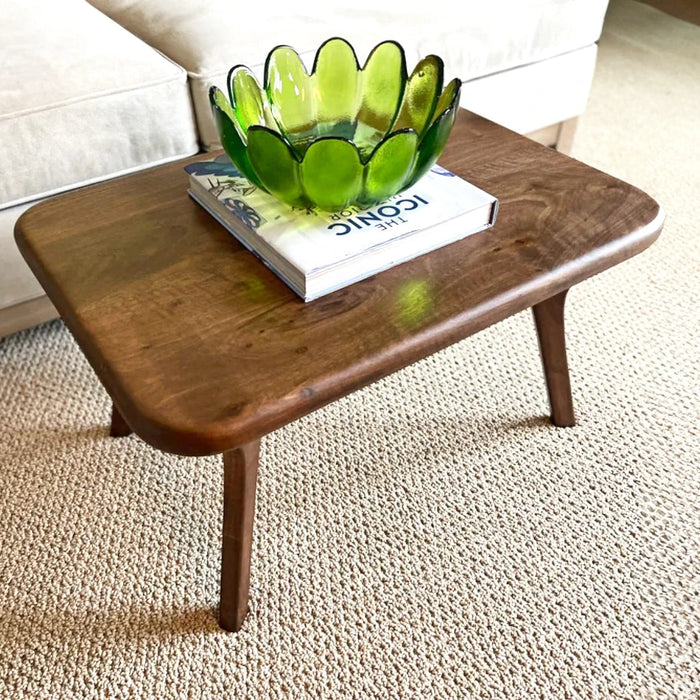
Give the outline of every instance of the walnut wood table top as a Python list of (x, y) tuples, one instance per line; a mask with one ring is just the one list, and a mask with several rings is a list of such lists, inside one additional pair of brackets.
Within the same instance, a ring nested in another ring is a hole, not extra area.
[(306, 304), (187, 195), (186, 161), (182, 161), (86, 188), (38, 204), (23, 215), (15, 228), (18, 245), (130, 427), (147, 442), (166, 451), (189, 455), (213, 454), (237, 448), (319, 407), (504, 318), (559, 294), (578, 282), (642, 251), (657, 238), (664, 216), (655, 200), (632, 186), (462, 110), (440, 164), (498, 197), (501, 209), (494, 227)]

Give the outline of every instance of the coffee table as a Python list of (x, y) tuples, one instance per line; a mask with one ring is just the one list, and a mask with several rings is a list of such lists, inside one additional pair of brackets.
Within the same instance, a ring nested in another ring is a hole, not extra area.
[[(42, 202), (26, 212), (16, 224), (16, 240), (22, 252), (113, 400), (111, 435), (121, 437), (133, 431), (158, 449), (182, 455), (224, 454), (224, 507), (219, 621), (226, 630), (239, 630), (247, 610), (259, 441), (262, 436), (314, 410), (515, 313), (532, 306), (554, 425), (575, 424), (565, 348), (564, 307), (567, 290), (573, 285), (642, 251), (658, 237), (664, 214), (654, 200), (636, 188), (462, 110), (440, 164), (500, 198), (500, 211), (494, 227), (306, 304), (188, 197), (184, 165), (193, 158), (82, 189)], [(410, 303), (419, 288), (420, 303)]]

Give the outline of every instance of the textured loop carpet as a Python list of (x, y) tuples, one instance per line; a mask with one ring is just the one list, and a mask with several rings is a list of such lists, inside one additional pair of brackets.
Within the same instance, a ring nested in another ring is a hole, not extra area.
[(249, 617), (239, 635), (221, 632), (216, 625), (220, 539), (222, 468), (219, 459), (177, 458), (154, 450), (136, 438), (108, 438), (109, 400), (63, 325), (58, 321), (0, 340), (0, 699), (51, 698), (650, 698), (700, 698), (700, 586), (699, 281), (700, 29), (627, 0), (614, 3), (604, 37), (590, 105), (580, 124), (574, 156), (643, 187), (663, 204), (669, 217), (661, 239), (642, 255), (573, 289), (567, 314), (570, 361), (579, 426), (569, 430), (550, 427), (532, 319), (525, 312), (269, 436), (262, 443)]

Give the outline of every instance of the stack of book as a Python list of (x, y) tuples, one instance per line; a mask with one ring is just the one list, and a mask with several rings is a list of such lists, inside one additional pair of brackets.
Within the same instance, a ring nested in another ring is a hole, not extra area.
[(236, 168), (226, 155), (184, 166), (189, 178), (189, 194), (245, 246), (305, 300), (309, 301), (494, 225), (498, 207), (496, 198), (437, 165), (415, 185), (380, 204), (366, 209), (351, 207), (342, 212), (330, 213), (314, 209), (292, 208), (250, 183)]

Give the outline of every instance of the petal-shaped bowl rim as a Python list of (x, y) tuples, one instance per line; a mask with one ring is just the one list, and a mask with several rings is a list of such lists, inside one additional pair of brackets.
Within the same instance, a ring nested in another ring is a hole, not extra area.
[[(274, 53), (280, 49), (288, 49), (294, 52), (299, 58), (309, 78), (317, 72), (319, 58), (324, 47), (332, 42), (342, 42), (351, 50), (355, 63), (356, 68), (359, 72), (365, 70), (374, 53), (382, 47), (390, 44), (394, 45), (398, 49), (401, 56), (402, 74), (406, 77), (408, 76), (405, 51), (399, 42), (395, 40), (389, 39), (380, 42), (373, 47), (369, 53), (363, 65), (361, 67), (354, 48), (347, 39), (339, 36), (334, 36), (327, 39), (320, 45), (315, 54), (311, 72), (307, 71), (303, 61), (297, 50), (289, 44), (278, 44), (269, 51), (264, 64), (263, 83), (265, 89), (268, 85), (269, 73), (269, 64)], [(248, 68), (243, 64), (238, 64), (229, 71), (229, 76), (236, 68)], [(441, 61), (439, 56), (434, 56)]]
[[(347, 39), (339, 36), (334, 36), (325, 40), (316, 51), (311, 71), (309, 72), (298, 51), (289, 44), (278, 44), (269, 51), (265, 59), (262, 86), (254, 72), (245, 64), (240, 63), (233, 66), (228, 71), (226, 81), (229, 100), (236, 114), (236, 103), (232, 89), (232, 77), (239, 71), (245, 71), (253, 78), (261, 94), (265, 96), (270, 104), (272, 103), (269, 93), (270, 81), (270, 64), (276, 52), (281, 49), (287, 49), (296, 55), (308, 78), (312, 78), (317, 72), (320, 58), (325, 47), (334, 42), (341, 42), (351, 51), (356, 69), (360, 73), (366, 70), (376, 52), (388, 45), (392, 45), (398, 50), (400, 57), (400, 72), (401, 92), (397, 100), (395, 112), (391, 123), (381, 140), (404, 129), (399, 129), (394, 132), (393, 127), (400, 113), (407, 83), (412, 74), (408, 74), (405, 50), (397, 40), (389, 39), (380, 42), (371, 49), (365, 60), (364, 64), (360, 65), (355, 49)], [(420, 59), (419, 63), (431, 58), (436, 60), (439, 66), (440, 80), (441, 85), (435, 102), (434, 109), (440, 96), (446, 87), (444, 83), (444, 60), (436, 54), (428, 54)], [(277, 123), (279, 134), (286, 139), (285, 131)], [(238, 124), (244, 138), (247, 131), (242, 125)], [(428, 122), (432, 123), (439, 115), (432, 114)], [(259, 124), (247, 127), (263, 126)]]
[[(415, 129), (408, 127), (394, 130), (393, 126), (400, 113), (406, 86), (409, 76), (406, 70), (405, 52), (402, 46), (395, 40), (387, 40), (379, 43), (371, 51), (361, 68), (355, 50), (349, 42), (341, 37), (332, 37), (323, 42), (316, 52), (312, 71), (306, 73), (309, 78), (316, 73), (320, 53), (324, 46), (333, 41), (342, 41), (352, 51), (357, 71), (364, 71), (373, 54), (381, 47), (388, 44), (396, 46), (401, 53), (402, 89), (401, 96), (397, 101), (396, 110), (391, 124), (383, 136), (374, 146), (369, 154), (364, 159), (360, 153), (360, 160), (364, 166), (369, 163), (379, 147), (394, 134), (411, 131), (417, 134), (420, 143), (432, 124), (453, 108), (455, 101), (459, 99), (460, 91), (456, 89), (450, 103), (438, 113), (433, 112), (439, 103), (440, 96), (459, 78), (453, 79), (444, 85), (444, 63), (440, 56), (432, 54), (422, 57), (418, 63), (432, 57), (437, 60), (443, 84), (435, 99), (431, 114), (422, 133), (418, 133)], [(236, 115), (235, 103), (231, 89), (231, 77), (239, 70), (245, 70), (254, 78), (261, 93), (269, 100), (267, 89), (269, 82), (269, 63), (274, 52), (281, 48), (291, 50), (302, 60), (294, 48), (286, 44), (279, 44), (270, 51), (265, 62), (264, 87), (261, 86), (252, 70), (244, 64), (237, 64), (230, 69), (227, 76), (227, 84), (229, 92), (229, 99)], [(252, 124), (244, 131), (236, 118), (236, 126), (244, 142), (247, 142), (246, 134), (249, 129), (263, 129), (275, 134), (285, 142), (293, 158), (301, 164), (305, 154), (299, 155), (278, 123), (276, 130), (261, 124)], [(342, 140), (351, 143), (359, 151), (354, 141), (346, 137), (334, 135), (325, 135), (314, 138), (313, 142), (328, 139)]]

